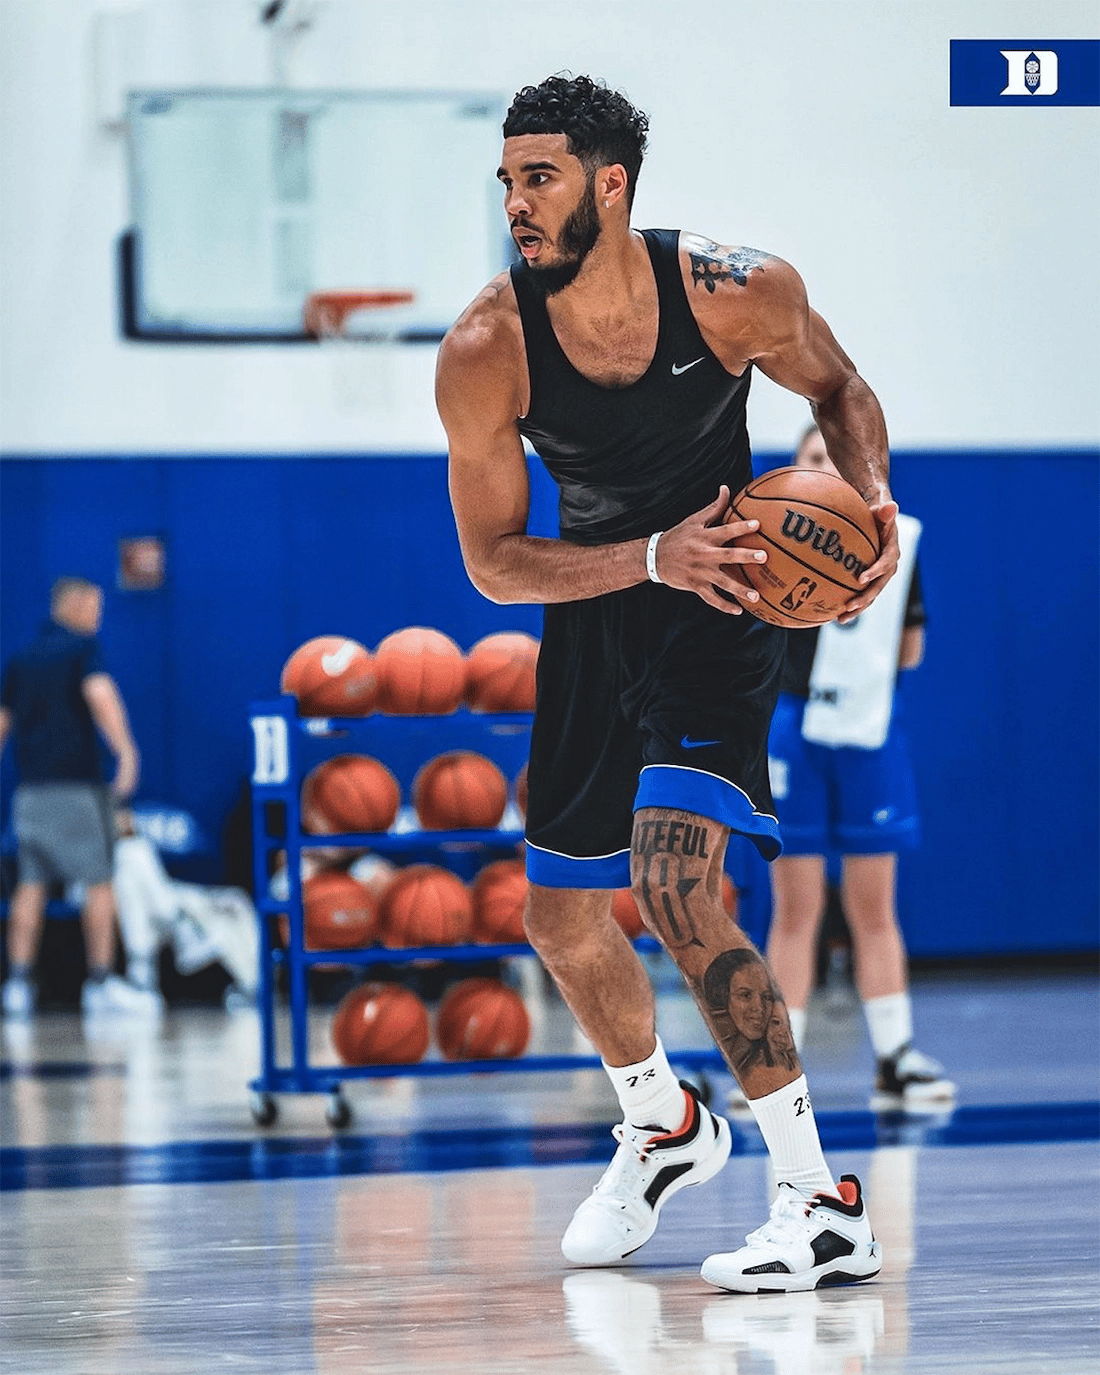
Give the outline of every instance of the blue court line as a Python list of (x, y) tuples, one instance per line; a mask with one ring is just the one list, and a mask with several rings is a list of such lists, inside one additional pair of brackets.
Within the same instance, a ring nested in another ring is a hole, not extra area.
[(51, 1061), (39, 1061), (32, 1064), (19, 1064), (3, 1060), (0, 1064), (0, 1080), (12, 1078), (45, 1079), (75, 1079), (108, 1076), (120, 1077), (127, 1073), (127, 1067), (120, 1063), (108, 1063), (100, 1064), (85, 1062)]
[[(607, 1124), (583, 1124), (570, 1126), (511, 1126), (421, 1130), (402, 1134), (337, 1134), (316, 1138), (258, 1136), (243, 1140), (173, 1142), (155, 1145), (78, 1145), (8, 1148), (0, 1153), (0, 1191), (162, 1184), (231, 1182), (608, 1162), (615, 1147)], [(963, 1107), (934, 1117), (900, 1113), (822, 1112), (816, 1115), (825, 1150), (869, 1150), (881, 1146), (908, 1144), (930, 1147), (1052, 1143), (1100, 1140), (1100, 1101)], [(754, 1125), (733, 1125), (733, 1155), (763, 1155), (764, 1145)]]

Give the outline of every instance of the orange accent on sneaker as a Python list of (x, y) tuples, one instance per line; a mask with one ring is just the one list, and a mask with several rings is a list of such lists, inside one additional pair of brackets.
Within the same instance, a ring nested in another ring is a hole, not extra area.
[(858, 1196), (857, 1190), (855, 1185), (848, 1181), (842, 1181), (837, 1187), (837, 1193), (843, 1202), (850, 1207), (856, 1204)]

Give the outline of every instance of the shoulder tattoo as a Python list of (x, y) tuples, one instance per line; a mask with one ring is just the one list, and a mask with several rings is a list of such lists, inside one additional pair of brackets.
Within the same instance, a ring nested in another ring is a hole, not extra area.
[(746, 286), (749, 274), (756, 269), (760, 269), (775, 256), (762, 251), (746, 247), (724, 248), (711, 241), (705, 241), (697, 251), (689, 251), (693, 286), (703, 285), (709, 293), (714, 293), (717, 283), (731, 280), (739, 286)]

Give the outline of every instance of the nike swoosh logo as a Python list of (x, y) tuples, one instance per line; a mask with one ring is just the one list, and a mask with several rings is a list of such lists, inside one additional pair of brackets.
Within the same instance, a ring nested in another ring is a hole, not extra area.
[(337, 652), (322, 655), (321, 664), (323, 671), (329, 676), (334, 677), (344, 672), (348, 667), (355, 653), (355, 645), (350, 642), (346, 642)]
[(704, 360), (705, 355), (698, 358), (684, 365), (679, 365), (673, 364), (671, 368), (672, 375), (676, 376), (680, 375)]
[(685, 735), (680, 742), (682, 748), (689, 749), (718, 745), (722, 743), (720, 740), (691, 740)]

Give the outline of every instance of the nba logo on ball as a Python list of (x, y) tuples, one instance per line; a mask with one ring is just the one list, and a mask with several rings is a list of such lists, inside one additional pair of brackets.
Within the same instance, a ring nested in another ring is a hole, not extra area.
[(1054, 50), (1002, 50), (1001, 55), (1008, 63), (1007, 84), (1000, 93), (1004, 96), (1052, 96), (1058, 91), (1058, 56)]

